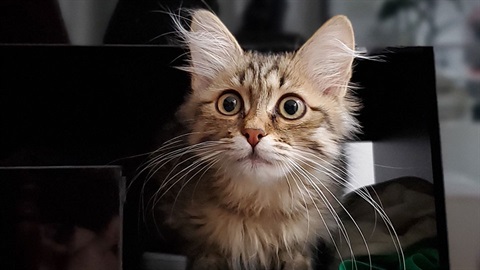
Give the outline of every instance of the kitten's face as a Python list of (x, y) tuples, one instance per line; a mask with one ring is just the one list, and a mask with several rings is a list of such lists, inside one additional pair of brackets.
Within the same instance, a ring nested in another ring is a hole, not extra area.
[(340, 150), (340, 142), (352, 133), (356, 127), (355, 121), (350, 114), (356, 105), (348, 99), (347, 87), (350, 77), (353, 58), (353, 38), (350, 23), (343, 17), (338, 17), (325, 25), (297, 52), (278, 55), (265, 55), (243, 51), (225, 27), (213, 14), (203, 11), (198, 11), (193, 14), (191, 31), (183, 33), (191, 52), (191, 66), (186, 68), (192, 75), (192, 92), (178, 113), (182, 120), (192, 131), (189, 140), (190, 145), (203, 145), (197, 153), (221, 172), (232, 178), (246, 178), (259, 182), (272, 181), (297, 173), (296, 166), (309, 167), (314, 162), (324, 166), (338, 157)]

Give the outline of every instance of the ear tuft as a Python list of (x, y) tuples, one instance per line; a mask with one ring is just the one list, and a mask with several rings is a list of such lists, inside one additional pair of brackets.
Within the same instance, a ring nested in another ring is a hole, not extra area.
[(353, 61), (356, 55), (353, 29), (351, 24), (347, 17), (340, 15), (332, 18), (313, 34), (313, 36), (300, 48), (295, 57), (305, 73), (324, 94), (343, 97), (346, 93), (351, 75)]
[(178, 16), (174, 15), (172, 16), (177, 31), (182, 41), (190, 49), (190, 62), (188, 67), (180, 68), (192, 73), (192, 90), (198, 90), (205, 89), (218, 74), (228, 68), (243, 52), (237, 41), (217, 16), (210, 12), (205, 10), (195, 10), (191, 12), (191, 20), (190, 31), (184, 28)]

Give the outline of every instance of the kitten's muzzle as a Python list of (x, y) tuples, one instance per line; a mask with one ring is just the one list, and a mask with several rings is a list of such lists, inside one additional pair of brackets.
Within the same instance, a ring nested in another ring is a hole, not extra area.
[(257, 129), (247, 128), (243, 130), (242, 133), (244, 135), (248, 142), (252, 147), (252, 148), (256, 146), (260, 140), (262, 138), (266, 136), (265, 131), (261, 129)]

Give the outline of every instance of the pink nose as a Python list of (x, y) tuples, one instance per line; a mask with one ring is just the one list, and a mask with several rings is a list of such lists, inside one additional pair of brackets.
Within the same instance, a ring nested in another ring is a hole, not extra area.
[(265, 132), (261, 129), (255, 129), (247, 128), (243, 130), (242, 133), (246, 138), (249, 144), (253, 147), (254, 147), (257, 145), (261, 138), (262, 138), (265, 136)]

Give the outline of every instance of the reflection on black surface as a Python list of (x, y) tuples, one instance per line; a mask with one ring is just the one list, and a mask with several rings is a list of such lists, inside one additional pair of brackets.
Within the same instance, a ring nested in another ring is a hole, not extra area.
[(32, 168), (0, 168), (0, 178), (2, 186), (0, 193), (1, 202), (0, 209), (0, 235), (2, 239), (0, 249), (6, 251), (0, 254), (0, 269), (51, 270), (119, 270), (120, 262), (119, 251), (121, 240), (122, 205), (120, 196), (124, 187), (123, 179), (119, 167), (80, 167), (72, 168), (62, 167)]

